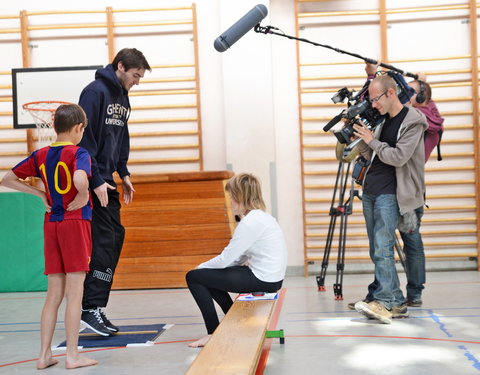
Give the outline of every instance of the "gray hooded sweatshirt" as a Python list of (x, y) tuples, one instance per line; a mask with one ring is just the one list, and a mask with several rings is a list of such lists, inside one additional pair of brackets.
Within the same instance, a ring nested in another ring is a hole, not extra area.
[(367, 159), (373, 161), (374, 157), (379, 157), (382, 162), (395, 167), (397, 184), (396, 192), (400, 213), (402, 215), (424, 205), (425, 184), (424, 175), (424, 167), (425, 163), (423, 135), (428, 126), (425, 116), (418, 110), (412, 107), (408, 106), (408, 112), (401, 125), (398, 131), (396, 147), (392, 147), (387, 143), (378, 141), (382, 130), (383, 124), (379, 125), (374, 132), (374, 138), (368, 145), (363, 141), (358, 144), (360, 153)]

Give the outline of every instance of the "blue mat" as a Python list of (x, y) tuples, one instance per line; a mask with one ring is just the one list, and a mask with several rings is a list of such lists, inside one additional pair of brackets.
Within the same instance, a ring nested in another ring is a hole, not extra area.
[[(148, 345), (148, 342), (152, 342), (157, 339), (158, 336), (165, 331), (165, 324), (153, 324), (149, 325), (119, 326), (120, 332), (111, 336), (104, 337), (96, 334), (89, 329), (82, 330), (80, 333), (78, 346), (83, 348), (104, 347), (122, 347), (133, 344), (142, 345)], [(66, 340), (57, 346), (56, 348), (66, 347)]]

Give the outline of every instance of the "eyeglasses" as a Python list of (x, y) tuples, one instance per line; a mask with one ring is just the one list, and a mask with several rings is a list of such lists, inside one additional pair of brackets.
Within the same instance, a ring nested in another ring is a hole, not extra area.
[(373, 104), (374, 103), (378, 102), (381, 98), (383, 96), (387, 93), (388, 90), (384, 92), (380, 95), (374, 98), (369, 99), (369, 102)]

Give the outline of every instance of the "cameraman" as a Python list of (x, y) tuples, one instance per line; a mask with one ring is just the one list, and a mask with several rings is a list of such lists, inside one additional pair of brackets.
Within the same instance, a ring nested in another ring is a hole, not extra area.
[(424, 179), (424, 152), (423, 135), (428, 126), (424, 115), (414, 108), (403, 106), (398, 97), (395, 82), (389, 75), (380, 75), (372, 80), (368, 89), (371, 105), (386, 117), (385, 123), (376, 127), (374, 135), (365, 125), (354, 124), (355, 136), (364, 140), (357, 145), (360, 153), (372, 163), (365, 176), (362, 200), (364, 214), (370, 246), (370, 256), (375, 266), (375, 281), (368, 286), (368, 293), (364, 301), (357, 302), (354, 307), (358, 312), (387, 324), (391, 323), (392, 317), (408, 317), (406, 301), (401, 290), (394, 259), (395, 230), (400, 217), (406, 220), (409, 228), (405, 231), (418, 229), (415, 210), (424, 205), (425, 184)]
[[(424, 211), (423, 205), (415, 210), (418, 224), (414, 231), (407, 233), (400, 231), (404, 246), (404, 250), (406, 257), (406, 264), (405, 269), (407, 280), (407, 306), (420, 307), (422, 304), (422, 292), (426, 280), (425, 259), (423, 243), (420, 231), (420, 224)], [(418, 73), (419, 79), (409, 82), (409, 86), (415, 90), (415, 94), (411, 97), (410, 101), (411, 105), (421, 111), (426, 117), (428, 128), (424, 134), (425, 163), (427, 161), (434, 147), (439, 143), (443, 127), (444, 120), (440, 115), (435, 103), (431, 98), (431, 89), (429, 84), (425, 80), (425, 75)], [(367, 64), (365, 68), (369, 80), (373, 79), (378, 69), (379, 64)], [(348, 307), (355, 310), (355, 303), (349, 303)], [(423, 96), (423, 99), (416, 100), (419, 93)]]

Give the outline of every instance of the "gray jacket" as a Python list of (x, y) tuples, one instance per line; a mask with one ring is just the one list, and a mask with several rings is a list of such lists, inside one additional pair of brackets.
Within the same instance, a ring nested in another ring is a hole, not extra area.
[(408, 112), (399, 129), (397, 136), (397, 142), (395, 147), (390, 147), (387, 143), (377, 140), (380, 136), (383, 124), (379, 125), (376, 129), (374, 134), (374, 138), (369, 145), (362, 141), (358, 145), (360, 153), (367, 159), (372, 161), (377, 155), (381, 161), (396, 168), (396, 172), (397, 188), (396, 193), (401, 216), (402, 215), (424, 205), (425, 184), (424, 175), (424, 166), (425, 164), (423, 135), (428, 126), (425, 116), (418, 110), (412, 107), (408, 106)]

